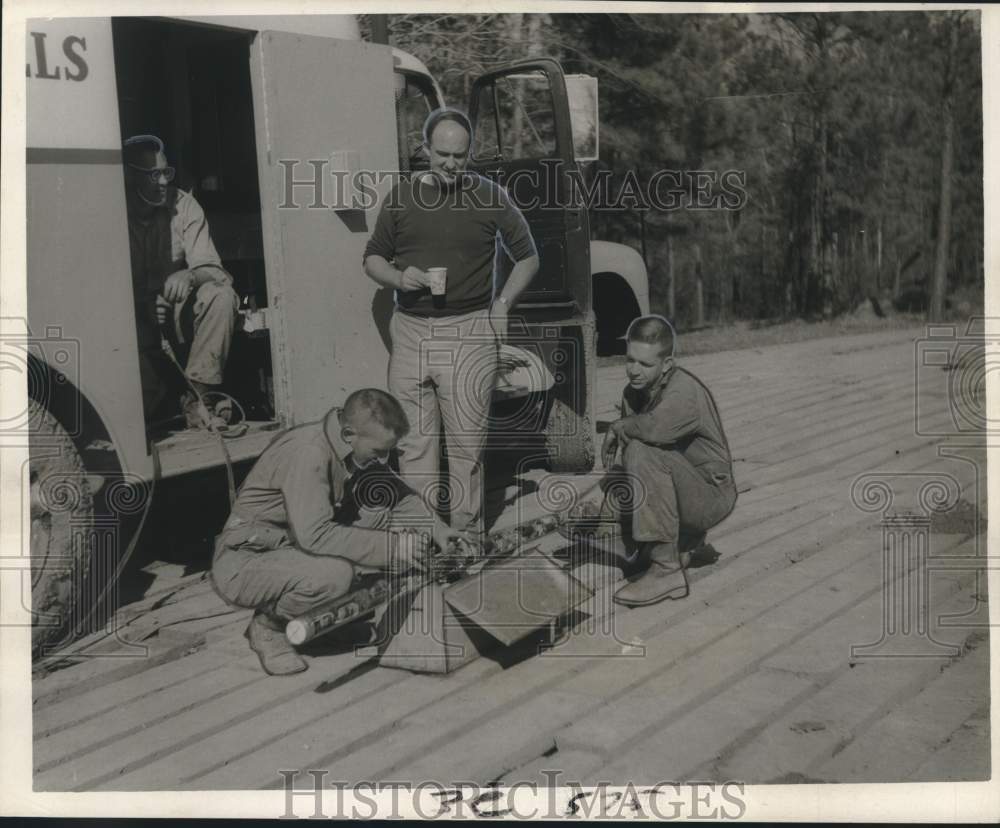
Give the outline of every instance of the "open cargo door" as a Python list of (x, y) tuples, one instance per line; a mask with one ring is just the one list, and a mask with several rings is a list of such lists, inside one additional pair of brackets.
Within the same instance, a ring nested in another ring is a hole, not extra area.
[[(358, 42), (269, 31), (259, 33), (250, 52), (261, 198), (263, 240), (269, 299), (268, 318), (274, 367), (276, 409), (291, 424), (316, 419), (360, 386), (385, 387), (388, 356), (388, 324), (392, 306), (391, 292), (378, 289), (362, 270), (363, 251), (374, 226), (381, 201), (370, 186), (365, 193), (342, 185), (347, 176), (333, 173), (391, 173), (397, 166), (392, 53), (388, 48)], [(377, 190), (383, 196), (392, 181), (386, 175)]]
[[(562, 307), (586, 313), (590, 308), (589, 226), (580, 186), (572, 186), (577, 172), (571, 116), (565, 80), (558, 62), (550, 59), (531, 59), (514, 63), (476, 79), (471, 93), (470, 114), (475, 134), (469, 167), (495, 180), (506, 188), (527, 219), (540, 256), (540, 270), (518, 304), (523, 310), (535, 306)], [(507, 278), (509, 264), (500, 269), (501, 278)]]

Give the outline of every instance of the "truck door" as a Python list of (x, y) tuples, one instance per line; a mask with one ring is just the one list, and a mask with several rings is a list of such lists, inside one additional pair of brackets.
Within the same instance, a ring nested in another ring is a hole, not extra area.
[[(370, 183), (381, 176), (378, 192), (384, 196), (392, 182), (387, 175), (397, 167), (392, 50), (372, 44), (270, 31), (259, 32), (250, 54), (258, 155), (264, 253), (269, 299), (268, 314), (274, 371), (276, 410), (291, 424), (316, 419), (358, 387), (385, 387), (388, 356), (387, 325), (391, 305), (362, 270), (362, 257), (381, 203)], [(345, 178), (364, 171), (360, 191), (341, 185)]]
[(528, 59), (478, 77), (473, 86), (469, 110), (475, 134), (469, 167), (501, 183), (521, 208), (532, 231), (540, 258), (540, 271), (518, 305), (519, 310), (562, 307), (569, 313), (587, 314), (591, 307), (588, 219), (580, 187), (572, 184), (577, 172), (569, 104), (564, 76), (558, 63), (551, 59)]

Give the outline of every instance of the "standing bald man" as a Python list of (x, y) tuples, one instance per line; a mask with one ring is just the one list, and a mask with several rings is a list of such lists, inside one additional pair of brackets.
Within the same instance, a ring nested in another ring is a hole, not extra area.
[[(538, 270), (538, 256), (526, 220), (500, 185), (467, 170), (473, 129), (466, 115), (454, 109), (433, 111), (424, 124), (424, 140), (430, 156), (430, 169), (394, 187), (382, 209), (364, 255), (365, 272), (377, 283), (395, 290), (395, 308), (390, 325), (392, 348), (389, 370), (389, 389), (402, 405), (413, 428), (399, 444), (401, 474), (432, 508), (436, 507), (439, 441), (444, 434), (448, 451), (451, 527), (481, 533), (482, 484), (481, 468), (500, 343), (506, 335), (508, 314)], [(495, 285), (494, 264), (498, 243), (515, 264), (503, 287)], [(447, 267), (446, 295), (431, 296), (428, 268)]]
[[(175, 171), (168, 165), (161, 139), (149, 134), (128, 139), (123, 146), (131, 260), (139, 342), (141, 378), (146, 416), (149, 421), (164, 400), (170, 369), (162, 365), (161, 336), (167, 340), (182, 363), (188, 382), (202, 394), (217, 390), (221, 384), (238, 313), (239, 301), (210, 236), (204, 212), (193, 196), (170, 185)], [(190, 429), (208, 427), (194, 394), (185, 389), (180, 402)], [(225, 417), (213, 417), (212, 426), (225, 426)]]

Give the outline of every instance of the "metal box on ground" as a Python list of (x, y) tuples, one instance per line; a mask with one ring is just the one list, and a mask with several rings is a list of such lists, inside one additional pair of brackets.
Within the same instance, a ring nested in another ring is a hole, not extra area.
[(382, 643), (377, 646), (381, 665), (419, 672), (448, 673), (501, 646), (511, 646), (538, 630), (551, 625), (593, 595), (592, 590), (535, 547), (522, 554), (486, 565), (451, 584), (432, 583), (413, 593), (401, 596), (389, 604), (379, 624)]

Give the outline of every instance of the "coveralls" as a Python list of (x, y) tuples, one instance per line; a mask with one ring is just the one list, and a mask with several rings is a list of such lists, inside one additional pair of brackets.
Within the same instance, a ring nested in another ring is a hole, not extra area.
[(737, 497), (730, 453), (717, 407), (708, 389), (690, 372), (673, 365), (656, 386), (648, 391), (639, 391), (626, 385), (621, 402), (622, 424), (628, 441), (622, 452), (625, 477), (628, 481), (630, 494), (618, 508), (627, 522), (623, 528), (635, 541), (679, 544), (682, 536), (698, 536), (722, 521), (733, 510)]
[(388, 568), (388, 538), (384, 529), (401, 528), (429, 531), (433, 522), (421, 499), (408, 489), (390, 467), (375, 463), (361, 470), (354, 464), (350, 449), (337, 435), (326, 437), (322, 421), (298, 426), (278, 436), (262, 454), (241, 487), (225, 527), (216, 540), (212, 577), (219, 595), (237, 606), (259, 609), (271, 616), (287, 621), (349, 591), (355, 574)]
[(167, 277), (180, 270), (187, 269), (210, 275), (211, 280), (191, 289), (183, 300), (174, 304), (172, 319), (162, 326), (162, 332), (183, 364), (187, 378), (209, 385), (222, 383), (240, 301), (232, 287), (232, 277), (225, 271), (211, 238), (204, 212), (193, 196), (174, 187), (169, 187), (166, 205), (156, 208), (147, 216), (129, 214), (129, 237), (144, 403), (148, 420), (163, 398), (165, 391), (161, 350), (161, 330), (156, 317), (156, 296), (162, 294)]

